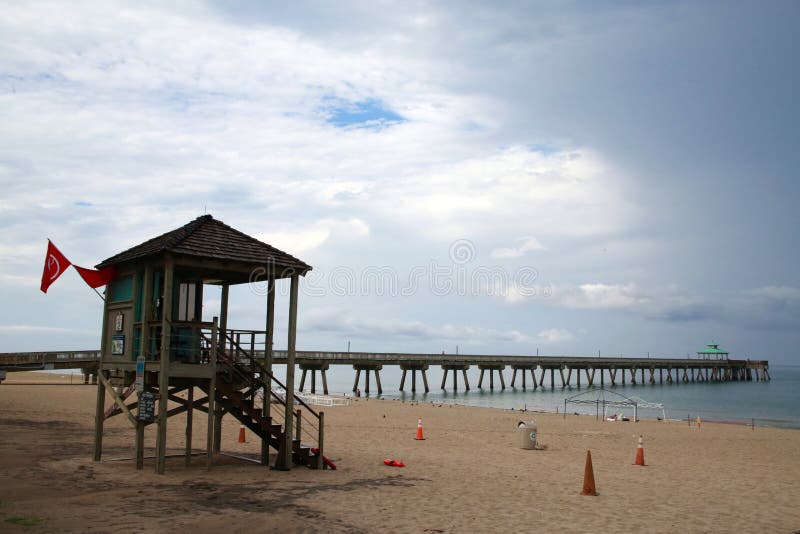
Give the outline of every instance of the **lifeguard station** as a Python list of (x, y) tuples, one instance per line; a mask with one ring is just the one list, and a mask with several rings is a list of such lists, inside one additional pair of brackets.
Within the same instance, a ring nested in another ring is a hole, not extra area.
[[(285, 471), (293, 464), (322, 468), (324, 414), (313, 410), (293, 394), (299, 277), (312, 270), (305, 262), (228, 226), (207, 214), (185, 225), (104, 260), (97, 268), (116, 267), (117, 275), (107, 288), (104, 308), (96, 409), (94, 461), (101, 461), (105, 418), (124, 414), (135, 429), (136, 468), (143, 469), (146, 425), (157, 424), (155, 472), (164, 474), (169, 418), (186, 413), (185, 461), (188, 466), (192, 453), (193, 413), (197, 410), (208, 415), (206, 462), (210, 469), (215, 452), (220, 452), (221, 419), (229, 413), (261, 439), (261, 464), (270, 464), (270, 448), (276, 451), (274, 467)], [(256, 281), (266, 282), (265, 330), (259, 331), (229, 329), (227, 324), (229, 287)], [(276, 281), (290, 280), (286, 383), (281, 383), (272, 374)], [(220, 317), (203, 318), (203, 292), (209, 286), (221, 286)], [(311, 443), (301, 443), (302, 436), (311, 437)], [(301, 421), (306, 421), (305, 434), (301, 434)], [(106, 408), (107, 396), (114, 404)]]

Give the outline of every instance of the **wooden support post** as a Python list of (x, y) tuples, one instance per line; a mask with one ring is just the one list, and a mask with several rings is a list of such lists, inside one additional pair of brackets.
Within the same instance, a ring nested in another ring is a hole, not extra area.
[(185, 465), (188, 467), (191, 463), (192, 447), (193, 406), (194, 394), (194, 385), (191, 385), (188, 389), (187, 394), (186, 409), (186, 430), (185, 435), (186, 439), (185, 450)]
[(562, 389), (566, 386), (565, 379), (564, 381), (563, 367), (559, 367), (559, 373), (562, 385)]
[(636, 369), (632, 367), (630, 370), (631, 376), (631, 383), (632, 385), (636, 385)]
[(365, 388), (364, 393), (365, 391), (365, 395), (369, 395), (370, 389), (370, 371), (367, 367), (364, 371)]
[(376, 368), (374, 371), (375, 373), (375, 378), (378, 390), (378, 394), (381, 395), (382, 393), (382, 387), (380, 379), (379, 369)]
[(311, 390), (312, 394), (316, 394), (316, 374), (317, 370), (312, 368), (311, 373)]
[[(510, 387), (513, 388), (515, 387), (515, 382), (517, 374), (517, 369), (513, 367), (512, 380), (510, 384)], [(523, 384), (524, 382), (524, 377), (523, 379)], [(523, 385), (523, 390), (524, 388), (524, 383)]]
[(412, 377), (412, 393), (416, 393), (416, 374), (417, 370), (416, 369), (412, 369), (411, 371)]
[[(97, 383), (95, 421), (94, 448), (94, 452), (93, 461), (100, 462), (102, 455), (102, 447), (103, 433), (105, 414), (105, 387), (102, 381), (98, 380)], [(103, 314), (100, 345), (101, 347), (97, 373), (98, 375), (104, 372), (103, 365), (107, 348), (107, 332), (109, 311), (108, 307), (109, 301), (106, 299), (103, 306)], [(88, 377), (88, 373), (85, 377)]]
[(490, 385), (490, 390), (493, 390), (494, 388), (494, 370), (490, 368), (489, 370), (488, 368), (489, 373)]
[(304, 389), (305, 382), (307, 370), (306, 369), (302, 369), (301, 378), (299, 387), (299, 391), (303, 391)]
[(454, 367), (452, 370), (453, 385), (453, 389), (454, 393), (458, 389), (457, 382), (457, 371)]
[(482, 384), (484, 376), (484, 369), (482, 368), (481, 367), (480, 372), (478, 386), (479, 389), (482, 388)]
[(593, 384), (595, 369), (591, 367), (591, 376), (589, 373), (589, 368), (586, 369), (587, 378), (590, 388)]
[(641, 369), (641, 384), (644, 385), (645, 383), (645, 370), (643, 366)]
[[(407, 370), (406, 369), (402, 369), (401, 382), (400, 381), (399, 391), (403, 391), (404, 386), (406, 377)], [(412, 393), (414, 389), (413, 384), (412, 383)], [(412, 378), (413, 376), (413, 369), (412, 371)]]
[(221, 291), (220, 318), (218, 351), (225, 353), (230, 357), (233, 357), (233, 351), (228, 352), (227, 333), (228, 306), (229, 300), (229, 284), (223, 284)]
[(654, 372), (655, 371), (654, 367), (650, 367), (649, 369), (650, 375), (649, 379), (649, 383), (652, 385), (655, 383)]
[(581, 378), (580, 368), (576, 368), (577, 387), (580, 388), (581, 386), (581, 381), (580, 376)]
[(157, 426), (156, 461), (155, 473), (164, 474), (165, 466), (167, 435), (167, 418), (169, 375), (171, 348), (171, 329), (174, 271), (174, 264), (171, 257), (167, 257), (165, 265), (162, 325), (162, 334), (159, 373), (159, 386)]
[[(152, 302), (152, 281), (153, 273), (151, 264), (147, 264), (144, 268), (141, 310), (142, 312), (142, 323), (140, 335), (140, 354), (134, 356), (144, 355), (147, 360), (153, 356), (150, 350), (150, 329), (149, 322), (152, 318), (151, 314)], [(145, 423), (137, 418), (135, 444), (136, 470), (143, 470), (144, 464), (144, 445)]]
[(498, 369), (498, 373), (501, 385), (501, 390), (505, 390), (506, 387), (505, 384), (502, 369)]
[(144, 438), (145, 424), (142, 420), (137, 420), (136, 434), (135, 438), (135, 442), (136, 470), (143, 470), (144, 458)]
[(447, 369), (443, 367), (442, 368), (442, 374), (441, 389), (444, 390), (446, 385), (447, 371)]
[(604, 387), (604, 378), (605, 372), (603, 368), (601, 368), (599, 369), (600, 377), (600, 381), (601, 387)]
[(287, 359), (285, 387), (286, 391), (284, 423), (284, 443), (276, 461), (276, 470), (290, 470), (293, 447), (291, 430), (294, 413), (294, 384), (296, 349), (297, 315), (299, 283), (299, 275), (294, 274), (291, 276), (289, 317), (287, 347)]
[(616, 373), (617, 369), (612, 367), (613, 368), (609, 368), (609, 371), (611, 383), (612, 387), (615, 386)]
[(317, 469), (323, 469), (327, 467), (324, 463), (324, 412), (320, 411), (319, 413), (318, 442)]
[(551, 385), (551, 389), (553, 389), (555, 384), (554, 383), (554, 373), (555, 369), (551, 367), (550, 370)]
[(215, 405), (214, 422), (213, 438), (214, 440), (213, 451), (217, 453), (221, 451), (222, 420), (225, 414), (225, 412), (221, 405)]
[[(214, 371), (210, 376), (208, 389), (207, 438), (206, 442), (207, 452), (206, 468), (210, 470), (213, 463), (213, 455), (215, 447), (219, 447), (219, 443), (215, 439), (215, 433), (218, 427), (216, 418), (217, 414), (217, 408), (215, 400), (216, 380), (216, 370), (218, 351), (218, 318), (214, 317), (212, 323), (211, 349), (209, 364)], [(265, 403), (269, 403), (270, 398), (265, 396)], [(263, 450), (262, 452), (262, 463), (263, 461)]]
[(423, 367), (422, 372), (422, 376), (424, 385), (424, 389), (425, 393), (428, 393), (429, 392), (429, 388), (426, 373), (426, 371)]
[(659, 384), (663, 384), (663, 367), (659, 367)]
[(462, 369), (462, 375), (465, 386), (465, 390), (468, 391), (470, 390), (470, 387), (467, 374), (467, 370), (466, 369)]
[[(94, 445), (94, 461), (98, 463), (101, 459), (102, 453), (102, 445), (105, 404), (105, 386), (103, 380), (98, 380), (97, 388), (96, 403), (95, 428)], [(98, 376), (102, 376), (106, 372), (99, 368), (98, 372)], [(104, 329), (103, 327), (105, 339), (105, 326)]]
[(571, 381), (572, 369), (571, 367), (568, 368), (567, 381), (566, 386), (570, 386), (571, 385)]
[(539, 379), (539, 386), (544, 387), (543, 384), (545, 376), (546, 370), (543, 366), (541, 369), (541, 373)]
[(326, 374), (326, 369), (323, 368), (321, 372), (321, 376), (323, 383), (323, 393), (326, 395), (330, 394), (329, 393)]
[[(275, 280), (271, 275), (267, 282), (267, 300), (266, 333), (264, 355), (264, 360), (267, 376), (264, 377), (265, 388), (264, 395), (265, 402), (262, 408), (262, 414), (264, 418), (271, 418), (271, 401), (273, 358), (274, 329), (275, 307)], [(268, 445), (262, 444), (262, 465), (268, 465)]]
[(356, 393), (358, 388), (358, 384), (360, 377), (360, 373), (361, 373), (360, 369), (356, 369), (356, 373), (354, 382), (353, 389), (352, 388), (353, 393)]

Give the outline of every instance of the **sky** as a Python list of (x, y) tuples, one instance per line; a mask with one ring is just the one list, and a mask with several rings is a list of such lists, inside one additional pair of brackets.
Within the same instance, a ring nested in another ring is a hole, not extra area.
[[(493, 354), (686, 356), (713, 342), (730, 351), (732, 358), (764, 358), (776, 363), (800, 364), (800, 286), (798, 242), (800, 75), (796, 63), (800, 6), (797, 2), (168, 2), (4, 2), (0, 12), (0, 340), (0, 352), (99, 348), (102, 300), (71, 270), (44, 294), (38, 291), (48, 238), (74, 263), (86, 267), (207, 213), (314, 266), (300, 289), (298, 349)], [(230, 327), (263, 328), (266, 305), (263, 286), (255, 282), (231, 290)], [(285, 346), (289, 284), (279, 284), (276, 347)], [(219, 313), (219, 290), (206, 291), (204, 320)]]

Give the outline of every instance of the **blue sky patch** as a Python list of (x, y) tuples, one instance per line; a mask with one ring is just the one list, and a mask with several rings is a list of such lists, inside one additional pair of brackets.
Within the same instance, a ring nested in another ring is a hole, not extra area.
[(335, 98), (327, 98), (322, 102), (327, 122), (341, 128), (350, 127), (356, 127), (379, 128), (391, 124), (405, 122), (404, 118), (386, 106), (381, 100), (371, 99), (358, 102), (352, 102)]

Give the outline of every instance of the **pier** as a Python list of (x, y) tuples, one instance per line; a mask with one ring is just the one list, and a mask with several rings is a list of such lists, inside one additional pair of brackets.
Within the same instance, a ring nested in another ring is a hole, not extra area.
[[(408, 386), (407, 373), (411, 374), (411, 393), (417, 392), (417, 373), (421, 373), (423, 392), (430, 392), (428, 376), (431, 367), (441, 367), (441, 389), (468, 390), (472, 387), (465, 373), (472, 367), (480, 368), (480, 379), (475, 386), (479, 389), (503, 390), (507, 387), (526, 389), (618, 385), (687, 384), (701, 382), (765, 381), (770, 379), (768, 360), (681, 358), (622, 358), (559, 356), (486, 355), (309, 351), (295, 351), (295, 362), (302, 374), (298, 389), (316, 393), (321, 382), (323, 393), (328, 393), (327, 372), (332, 365), (352, 367), (354, 374), (353, 392), (360, 390), (369, 395), (374, 378), (375, 392), (382, 394), (381, 371), (385, 366), (397, 366), (403, 371), (399, 387), (401, 392)], [(96, 379), (100, 351), (53, 351), (45, 352), (0, 353), (0, 370), (10, 371), (82, 368), (86, 382)], [(237, 346), (245, 347), (257, 359), (264, 358), (264, 351), (258, 349), (263, 332), (249, 331), (229, 331), (238, 341)], [(287, 364), (287, 350), (273, 350), (272, 364)], [(504, 373), (511, 372), (511, 379), (507, 386)], [(134, 371), (135, 362), (131, 361), (128, 366)]]

